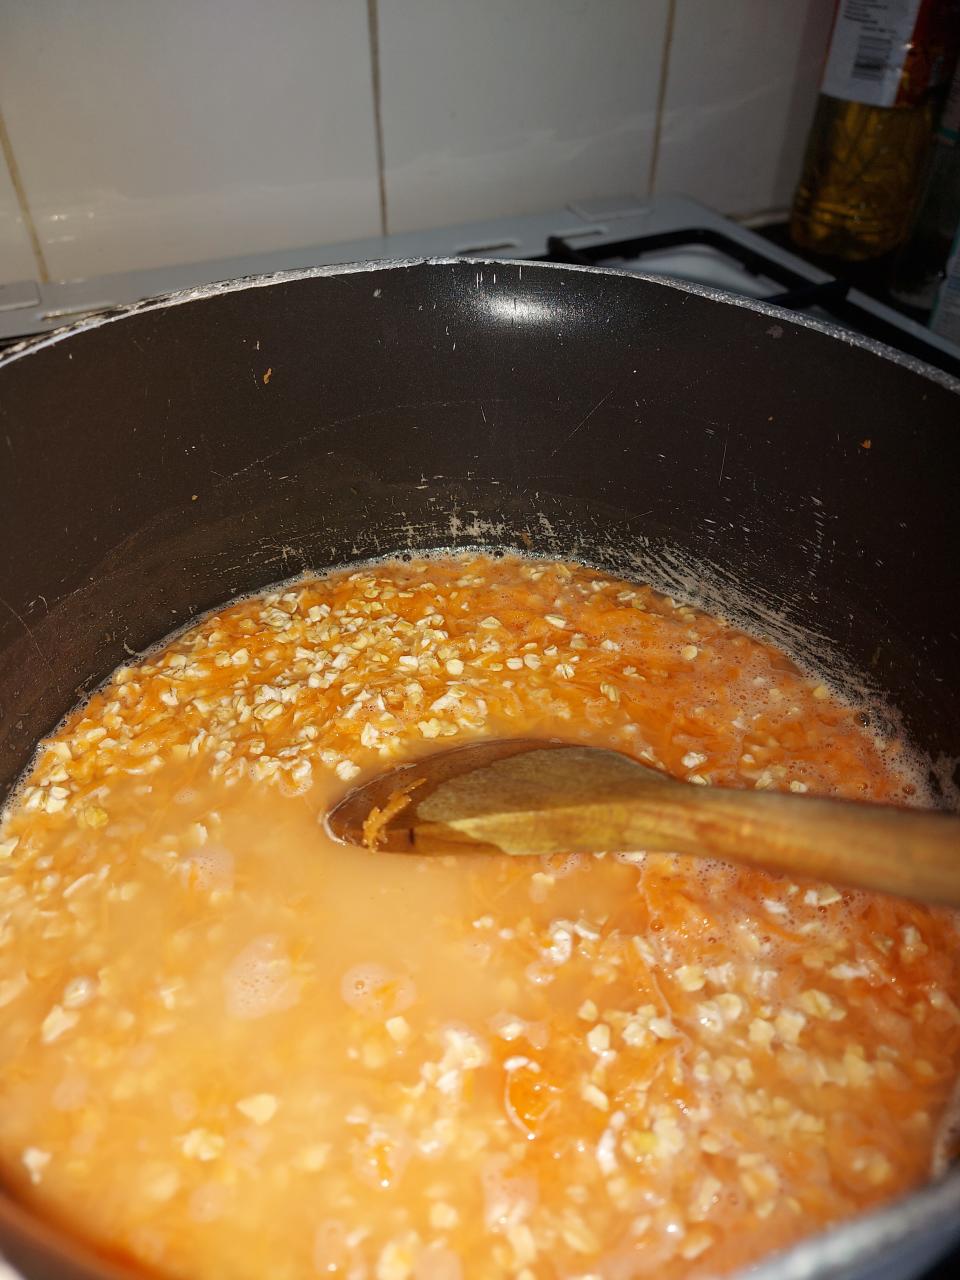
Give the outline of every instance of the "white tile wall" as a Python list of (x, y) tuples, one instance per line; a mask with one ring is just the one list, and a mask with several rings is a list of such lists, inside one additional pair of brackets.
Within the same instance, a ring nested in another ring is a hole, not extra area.
[(37, 271), (28, 235), (22, 223), (21, 212), (4, 158), (0, 154), (0, 283), (34, 279)]
[(443, 0), (380, 0), (380, 39), (386, 188), (390, 230), (403, 230), (562, 205), (571, 199), (646, 188), (652, 148), (668, 0)]
[(831, 25), (835, 0), (677, 0), (655, 179), (655, 191), (692, 195), (724, 212), (747, 213), (780, 207), (791, 203), (818, 89), (820, 73)]
[(362, 0), (42, 0), (4, 0), (0, 10), (0, 103), (52, 276), (64, 277), (378, 234), (380, 225), (367, 18)]
[[(51, 276), (61, 278), (375, 235), (381, 230), (380, 176), (392, 231), (555, 207), (569, 201), (631, 191), (646, 196), (655, 152), (655, 190), (687, 192), (730, 212), (749, 212), (789, 201), (814, 100), (834, 0), (376, 0), (384, 161), (382, 176), (378, 166), (368, 0), (0, 0), (0, 105)], [(6, 176), (0, 169), (0, 282), (36, 272)], [(667, 69), (663, 117), (658, 117), (664, 65)]]

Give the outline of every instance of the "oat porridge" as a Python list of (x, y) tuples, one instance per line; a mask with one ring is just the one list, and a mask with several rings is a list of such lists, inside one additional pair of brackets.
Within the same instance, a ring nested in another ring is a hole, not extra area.
[(780, 789), (909, 803), (913, 788), (898, 743), (879, 741), (858, 713), (774, 648), (680, 602), (573, 564), (471, 555), (381, 564), (299, 582), (222, 609), (111, 681), (44, 743), (0, 830), (0, 1161), (17, 1194), (109, 1254), (161, 1274), (203, 1280), (300, 1280), (321, 1275), (366, 1280), (685, 1280), (722, 1274), (924, 1181), (960, 1059), (960, 963), (951, 913), (659, 851), (590, 857), (405, 857), (334, 846), (319, 820), (349, 786), (416, 755), (484, 737), (545, 736), (615, 748), (695, 784)]

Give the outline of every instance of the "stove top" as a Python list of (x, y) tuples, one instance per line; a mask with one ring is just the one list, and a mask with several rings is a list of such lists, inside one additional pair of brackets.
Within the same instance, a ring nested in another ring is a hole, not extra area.
[(629, 196), (574, 203), (562, 210), (348, 242), (44, 284), (28, 281), (0, 285), (0, 346), (49, 331), (82, 318), (151, 297), (225, 279), (355, 261), (461, 256), (552, 261), (604, 266), (698, 283), (804, 312), (879, 340), (960, 377), (960, 349), (886, 304), (851, 286), (849, 282), (693, 200), (681, 197), (657, 197), (646, 202)]

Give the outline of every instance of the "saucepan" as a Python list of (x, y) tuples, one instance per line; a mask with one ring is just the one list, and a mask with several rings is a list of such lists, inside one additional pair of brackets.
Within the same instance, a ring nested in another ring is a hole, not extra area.
[[(957, 589), (960, 384), (917, 363), (814, 322), (689, 287), (608, 271), (512, 262), (452, 260), (347, 266), (215, 285), (93, 318), (0, 356), (0, 801), (24, 767), (38, 738), (117, 666), (206, 609), (300, 572), (425, 549), (486, 547), (579, 559), (692, 599), (839, 673), (873, 710), (925, 753), (934, 790), (946, 804), (956, 803), (960, 749), (960, 614)], [(909, 1280), (960, 1237), (960, 1173), (945, 1171), (916, 1193), (765, 1262), (752, 1274), (765, 1280)], [(0, 1250), (26, 1277), (90, 1280), (126, 1274), (111, 1261), (49, 1229), (14, 1199), (0, 1197)]]

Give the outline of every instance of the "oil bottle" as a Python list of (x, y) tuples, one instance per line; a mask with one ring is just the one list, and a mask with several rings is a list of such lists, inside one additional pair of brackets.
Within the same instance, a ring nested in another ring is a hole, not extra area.
[(960, 226), (960, 67), (954, 75), (945, 107), (937, 126), (933, 151), (924, 193), (909, 240), (899, 253), (894, 265), (891, 292), (900, 301), (923, 312), (929, 312), (933, 306), (951, 254), (951, 246)]
[(819, 97), (790, 223), (791, 237), (800, 248), (822, 255), (857, 260), (879, 257), (901, 245), (908, 237), (929, 150), (938, 95), (948, 81), (955, 57), (960, 9), (956, 0), (839, 0)]

